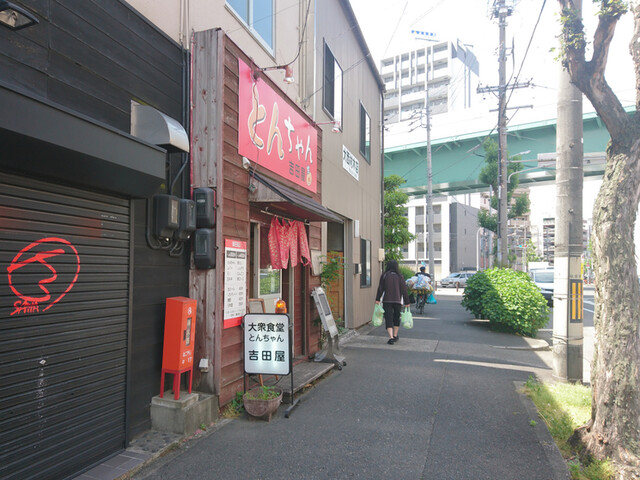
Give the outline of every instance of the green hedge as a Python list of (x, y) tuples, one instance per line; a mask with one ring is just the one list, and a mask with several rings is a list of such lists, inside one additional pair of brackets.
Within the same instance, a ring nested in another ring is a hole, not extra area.
[(410, 278), (415, 275), (415, 271), (411, 268), (407, 266), (401, 265), (400, 264), (399, 269), (406, 281)]
[(528, 336), (535, 337), (539, 329), (545, 326), (549, 319), (549, 309), (546, 301), (537, 287), (526, 273), (506, 268), (496, 268), (476, 273), (468, 281), (463, 296), (462, 305), (478, 318), (488, 319), (493, 330), (513, 333)]

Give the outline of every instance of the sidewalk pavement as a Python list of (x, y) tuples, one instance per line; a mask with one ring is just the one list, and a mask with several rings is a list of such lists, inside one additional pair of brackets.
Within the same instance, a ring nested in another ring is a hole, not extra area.
[[(94, 476), (88, 471), (82, 479), (132, 478), (137, 479), (337, 479), (349, 478), (448, 479), (513, 479), (544, 480), (568, 478), (567, 467), (531, 401), (518, 390), (531, 374), (546, 380), (551, 380), (551, 354), (547, 342), (488, 331), (486, 323), (473, 319), (459, 304), (459, 295), (439, 291), (438, 304), (429, 306), (424, 315), (414, 317), (414, 329), (400, 331), (400, 342), (388, 346), (385, 328), (365, 327), (340, 340), (347, 365), (340, 371), (325, 363), (310, 363), (294, 367), (295, 390), (309, 384), (304, 375), (296, 376), (296, 370), (315, 370), (323, 378), (300, 395), (301, 400), (286, 419), (284, 413), (289, 405), (284, 403), (270, 422), (252, 420), (246, 416), (218, 421), (215, 425), (189, 439), (165, 437), (159, 440), (154, 432), (147, 435), (147, 448), (138, 439), (122, 455), (146, 453), (149, 457), (119, 477)], [(286, 377), (278, 384), (285, 387), (291, 382)]]

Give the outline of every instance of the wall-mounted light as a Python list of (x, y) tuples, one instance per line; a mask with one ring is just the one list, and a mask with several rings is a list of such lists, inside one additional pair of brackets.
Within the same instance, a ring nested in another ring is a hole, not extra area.
[(257, 69), (252, 76), (257, 80), (258, 72), (264, 72), (272, 70), (284, 70), (284, 76), (283, 81), (289, 84), (294, 82), (293, 69), (292, 65), (281, 65), (277, 66), (267, 67)]
[(14, 31), (22, 29), (39, 23), (38, 19), (30, 12), (12, 3), (5, 0), (0, 0), (0, 25), (1, 25)]
[(340, 133), (341, 131), (341, 125), (340, 121), (332, 121), (328, 122), (321, 122), (314, 124), (318, 126), (321, 125), (326, 125), (331, 124), (333, 125), (332, 130), (331, 128), (332, 133)]

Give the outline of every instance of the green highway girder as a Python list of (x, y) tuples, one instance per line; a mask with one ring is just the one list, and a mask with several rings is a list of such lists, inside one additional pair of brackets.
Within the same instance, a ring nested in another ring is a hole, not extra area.
[[(497, 131), (491, 130), (457, 135), (432, 141), (432, 190), (434, 194), (451, 194), (487, 191), (489, 187), (477, 181), (480, 171), (484, 165), (483, 149), (478, 147), (488, 136), (497, 140)], [(508, 147), (510, 155), (523, 151), (531, 151), (522, 156), (522, 170), (527, 169), (527, 173), (519, 174), (520, 185), (528, 185), (550, 183), (555, 182), (555, 170), (547, 168), (536, 170), (538, 154), (554, 153), (556, 149), (556, 121), (554, 119), (509, 127)], [(405, 178), (406, 182), (400, 189), (410, 195), (425, 195), (427, 188), (426, 141), (398, 147), (386, 148), (384, 156), (384, 176), (395, 174)], [(593, 112), (583, 115), (584, 156), (606, 151), (609, 135), (601, 120)], [(602, 176), (605, 162), (586, 162), (584, 169), (584, 177)], [(633, 114), (631, 106), (628, 111)]]

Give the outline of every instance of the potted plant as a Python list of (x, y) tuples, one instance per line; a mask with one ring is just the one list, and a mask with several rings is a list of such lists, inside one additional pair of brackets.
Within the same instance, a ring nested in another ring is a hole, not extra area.
[(283, 391), (280, 387), (270, 386), (258, 386), (246, 392), (243, 397), (244, 408), (248, 414), (254, 417), (265, 419), (269, 422), (272, 415), (278, 408), (282, 400), (283, 395)]

